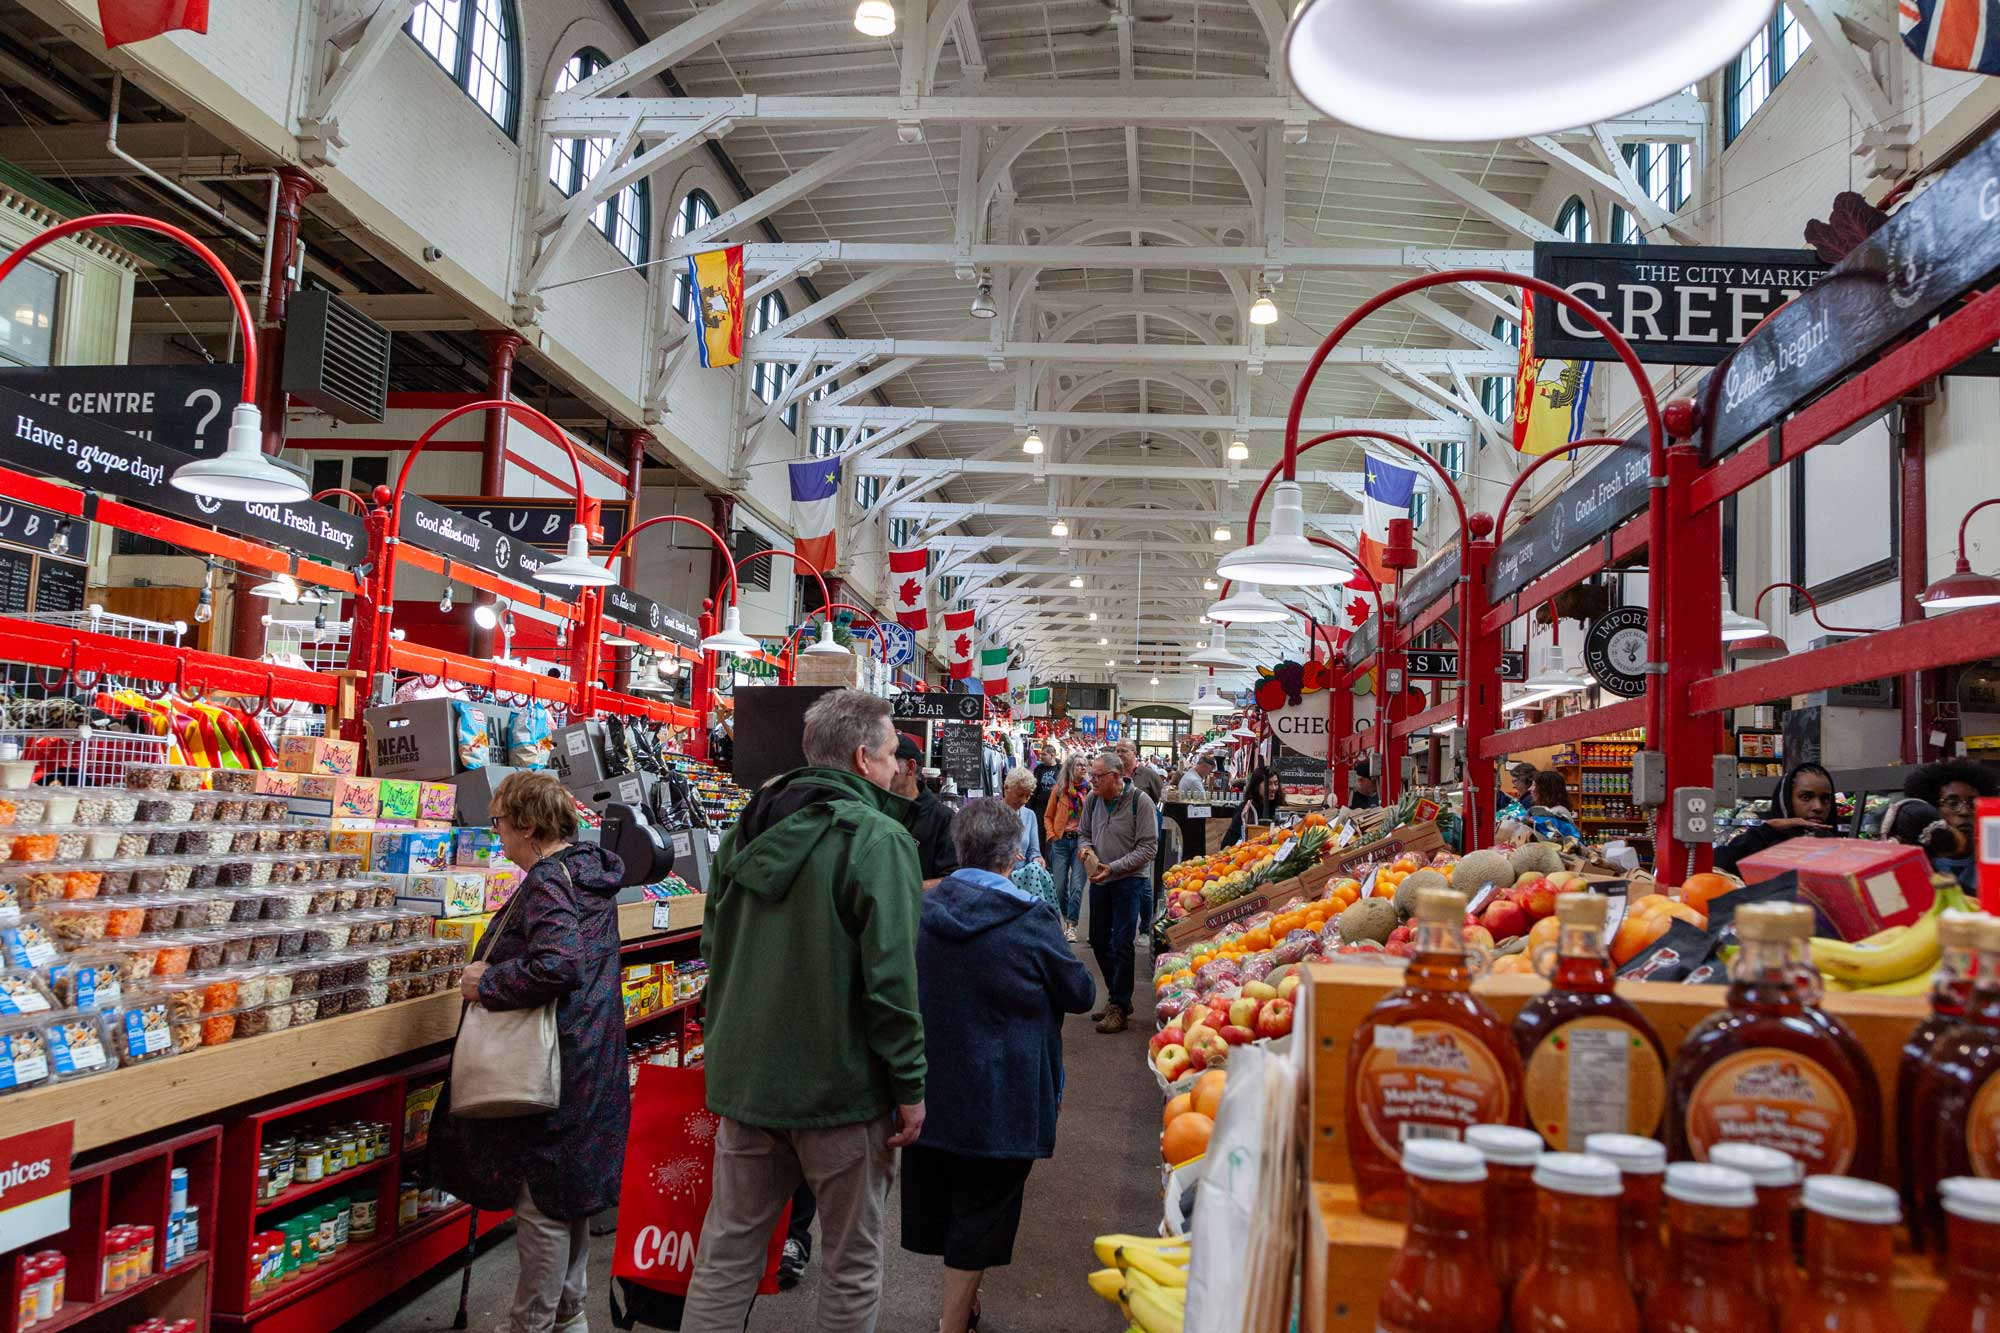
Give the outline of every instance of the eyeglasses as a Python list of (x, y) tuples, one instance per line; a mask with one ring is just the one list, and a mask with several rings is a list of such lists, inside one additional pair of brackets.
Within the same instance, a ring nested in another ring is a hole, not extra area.
[(1945, 796), (1940, 798), (1938, 805), (1941, 810), (1958, 811), (1973, 811), (1976, 807), (1976, 797), (1953, 796)]

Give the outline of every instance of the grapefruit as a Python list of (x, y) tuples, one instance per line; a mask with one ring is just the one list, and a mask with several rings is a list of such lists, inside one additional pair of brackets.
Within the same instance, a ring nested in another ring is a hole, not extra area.
[(1217, 1110), (1225, 1088), (1227, 1075), (1225, 1070), (1209, 1070), (1200, 1076), (1191, 1090), (1191, 1110), (1212, 1120)]
[(1190, 1093), (1182, 1093), (1171, 1098), (1165, 1105), (1162, 1122), (1163, 1130), (1179, 1116), (1192, 1109), (1192, 1099)]
[(1204, 1153), (1213, 1130), (1213, 1119), (1197, 1111), (1190, 1111), (1177, 1117), (1167, 1126), (1162, 1138), (1162, 1156), (1165, 1163), (1176, 1167)]

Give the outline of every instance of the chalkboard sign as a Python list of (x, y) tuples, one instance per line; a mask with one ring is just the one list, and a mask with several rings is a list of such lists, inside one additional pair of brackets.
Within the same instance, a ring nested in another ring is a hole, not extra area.
[(959, 790), (968, 796), (981, 794), (983, 790), (983, 757), (982, 728), (978, 725), (959, 723), (939, 723), (936, 751), (937, 765), (946, 778), (954, 780)]
[(34, 557), (26, 553), (0, 548), (0, 613), (20, 614), (30, 610)]
[(87, 589), (87, 571), (84, 565), (42, 557), (37, 562), (38, 568), (34, 594), (34, 611), (39, 612), (73, 612), (82, 610), (85, 605)]
[(1286, 789), (1303, 788), (1327, 788), (1329, 784), (1329, 768), (1326, 760), (1282, 749), (1275, 758), (1275, 768), (1280, 781)]

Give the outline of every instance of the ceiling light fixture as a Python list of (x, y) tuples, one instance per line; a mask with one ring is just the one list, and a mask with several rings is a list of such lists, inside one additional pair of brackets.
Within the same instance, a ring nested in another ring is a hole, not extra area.
[(833, 625), (830, 620), (821, 620), (817, 641), (805, 649), (803, 655), (810, 656), (851, 656), (850, 651), (835, 641)]
[(1098, 613), (1092, 611), (1087, 613), (1087, 620), (1091, 622), (1097, 621), (1098, 617)]
[(1022, 443), (1022, 449), (1025, 454), (1032, 455), (1041, 455), (1044, 451), (1044, 442), (1035, 429), (1031, 427)]
[(1953, 573), (1929, 585), (1918, 600), (1927, 614), (2000, 603), (2000, 577), (1975, 573), (1971, 570), (1966, 552), (1966, 529), (1973, 515), (1990, 505), (2000, 504), (2000, 498), (1990, 498), (1980, 502), (1967, 511), (1960, 523), (1956, 561)]
[(1250, 665), (1237, 657), (1229, 650), (1226, 639), (1226, 626), (1218, 624), (1209, 642), (1204, 648), (1189, 655), (1187, 661), (1193, 665), (1229, 669), (1242, 669)]
[(1068, 586), (1073, 589), (1079, 589), (1084, 587), (1084, 579), (1079, 573), (1071, 577), (1068, 582)]
[(313, 492), (304, 476), (263, 452), (261, 413), (253, 403), (239, 403), (233, 408), (224, 451), (218, 456), (196, 459), (177, 468), (170, 478), (170, 484), (180, 490), (216, 500), (273, 503), (287, 505), (307, 500)]
[(894, 34), (897, 26), (896, 10), (887, 0), (861, 0), (854, 14), (854, 25), (857, 31), (866, 36), (875, 37), (886, 37)]
[(992, 283), (988, 280), (980, 280), (975, 295), (970, 306), (970, 314), (976, 318), (987, 320), (995, 318), (998, 312), (992, 296)]
[(253, 595), (281, 601), (287, 604), (297, 604), (301, 597), (300, 590), (293, 576), (289, 573), (281, 573), (272, 578), (258, 584), (250, 590)]
[(496, 627), (499, 622), (499, 617), (494, 607), (490, 604), (480, 603), (475, 606), (472, 615), (473, 620), (479, 628), (490, 630)]
[(1278, 308), (1273, 298), (1271, 287), (1267, 284), (1260, 287), (1256, 298), (1249, 309), (1247, 317), (1250, 325), (1267, 326), (1277, 323), (1279, 315)]
[(740, 608), (732, 603), (726, 608), (723, 628), (702, 641), (700, 647), (704, 652), (746, 654), (756, 652), (760, 645), (741, 630)]
[(1269, 598), (1253, 585), (1234, 589), (1232, 594), (1211, 604), (1205, 613), (1208, 619), (1225, 624), (1260, 624), (1279, 623), (1289, 620), (1293, 614), (1287, 607)]
[(1059, 517), (1051, 524), (1050, 533), (1052, 537), (1065, 538), (1069, 536), (1070, 530), (1066, 522)]
[(1218, 591), (1220, 585), (1213, 577), (1204, 578), (1202, 585), (1203, 590), (1210, 592)]
[(1212, 539), (1218, 542), (1225, 542), (1232, 539), (1231, 529), (1225, 524), (1217, 524), (1213, 530)]
[(1226, 452), (1226, 456), (1229, 461), (1238, 462), (1247, 460), (1251, 454), (1247, 442), (1239, 438), (1231, 441)]
[(1235, 711), (1235, 705), (1210, 692), (1210, 684), (1205, 681), (1199, 685), (1197, 693), (1190, 705), (1190, 710), (1197, 713), (1229, 713)]
[(1299, 587), (1346, 583), (1353, 575), (1326, 548), (1315, 546), (1304, 535), (1302, 488), (1295, 479), (1277, 482), (1270, 494), (1276, 506), (1266, 538), (1225, 555), (1218, 563), (1218, 574), (1233, 581), (1274, 586)]
[(565, 553), (562, 557), (537, 569), (532, 576), (537, 581), (570, 587), (605, 587), (617, 583), (617, 578), (607, 565), (594, 559), (590, 554), (589, 532), (582, 523), (571, 523)]
[(1558, 646), (1551, 646), (1545, 669), (1523, 682), (1526, 693), (1502, 703), (1499, 711), (1506, 713), (1533, 706), (1554, 698), (1579, 692), (1590, 687), (1593, 681), (1565, 670), (1562, 649)]
[(1104, 646), (1108, 645), (1108, 638), (1101, 636), (1098, 641), (1098, 646)]

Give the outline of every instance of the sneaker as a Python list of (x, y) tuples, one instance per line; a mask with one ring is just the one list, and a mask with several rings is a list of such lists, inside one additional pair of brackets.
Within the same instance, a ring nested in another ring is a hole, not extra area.
[(795, 1239), (787, 1239), (784, 1244), (776, 1277), (780, 1290), (789, 1290), (797, 1286), (809, 1261), (809, 1255), (803, 1243)]
[(1101, 1034), (1113, 1034), (1123, 1032), (1127, 1026), (1127, 1018), (1124, 1010), (1115, 1006), (1107, 1008), (1101, 1021), (1096, 1024), (1095, 1030)]
[(1077, 941), (1076, 928), (1074, 924), (1065, 925), (1064, 936), (1066, 941), (1073, 944)]

